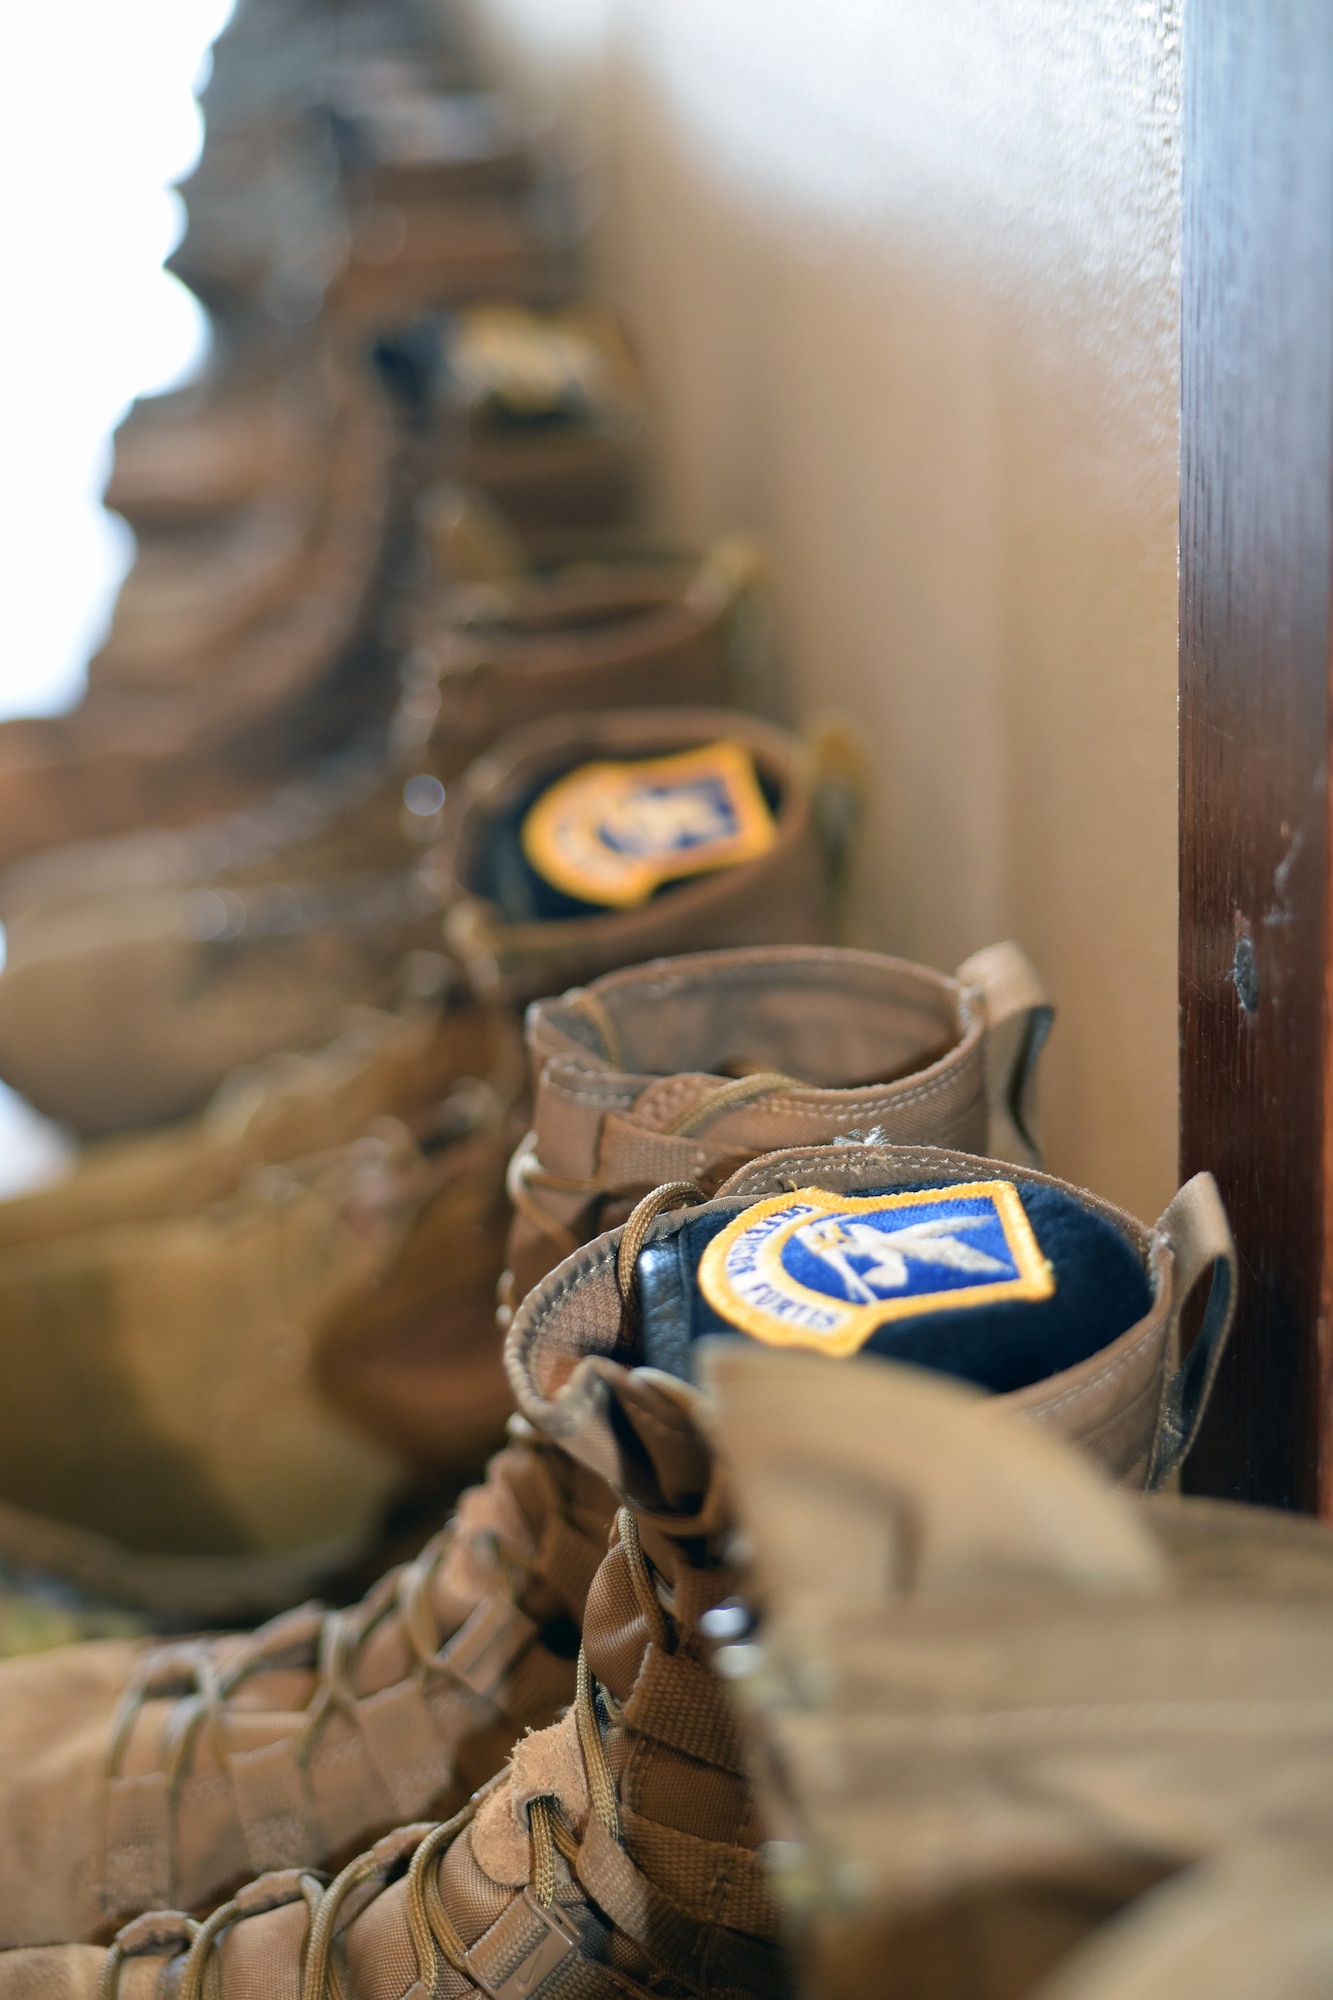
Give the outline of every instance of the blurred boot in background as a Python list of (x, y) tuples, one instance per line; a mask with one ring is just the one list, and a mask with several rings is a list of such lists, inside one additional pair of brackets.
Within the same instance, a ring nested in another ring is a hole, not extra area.
[(211, 1618), (279, 1607), (361, 1555), (379, 1532), (386, 1504), (424, 1478), (460, 1483), (477, 1472), (501, 1436), (510, 1405), (492, 1319), (508, 1217), (503, 1174), (514, 1134), (510, 1108), (522, 1078), (516, 1033), (503, 1014), (466, 1010), (367, 1024), (322, 1056), (241, 1081), (198, 1127), (96, 1150), (65, 1182), (5, 1210), (0, 1288), (15, 1337), (6, 1347), (4, 1402), (9, 1437), (0, 1484), (0, 1555), (158, 1614)]
[[(230, 1070), (279, 1050), (311, 1045), (334, 1031), (340, 1012), (352, 1004), (384, 1005), (397, 998), (404, 954), (444, 949), (440, 920), (450, 871), (433, 850), (447, 835), (446, 783), (511, 714), (522, 717), (564, 706), (598, 708), (606, 698), (659, 702), (666, 673), (680, 694), (723, 695), (737, 585), (724, 562), (646, 565), (518, 584), (483, 599), (464, 593), (455, 623), (434, 633), (401, 705), (391, 773), (362, 763), (232, 821), (183, 836), (133, 839), (114, 848), (42, 857), (0, 886), (10, 953), (0, 984), (0, 1074), (47, 1113), (88, 1136), (159, 1123), (195, 1110)], [(639, 942), (631, 925), (620, 958), (638, 956)], [(763, 922), (783, 936), (783, 917), (773, 908)]]
[(487, 301), (426, 319), (377, 341), (374, 352), (381, 375), (417, 428), (423, 477), (434, 471), (489, 495), (536, 555), (547, 556), (570, 536), (613, 528), (635, 514), (641, 499), (647, 435), (641, 383), (620, 325), (605, 311), (583, 306), (541, 312)]
[(441, 24), (382, 7), (322, 9), (242, 6), (214, 52), (202, 156), (183, 188), (187, 229), (170, 262), (211, 313), (215, 352), (197, 385), (137, 404), (121, 429), (109, 493), (142, 538), (84, 700), (68, 714), (0, 723), (0, 860), (135, 825), (189, 822), (274, 784), (388, 714), (393, 678), (377, 636), (379, 602), (398, 574), (402, 481), (393, 482), (394, 432), (366, 377), (369, 337), (433, 307), (498, 296), (548, 299), (568, 292), (568, 236), (548, 176), (499, 102), (477, 91), (460, 47), (441, 43)]
[(735, 712), (663, 709), (585, 719), (559, 718), (513, 733), (472, 766), (446, 802), (441, 838), (424, 870), (446, 913), (445, 937), (478, 993), (525, 1000), (650, 956), (723, 944), (823, 941), (828, 929), (824, 871), (811, 806), (813, 769), (805, 745), (788, 733)]
[(343, 1612), (305, 1605), (253, 1633), (153, 1647), (105, 1643), (0, 1665), (0, 1943), (9, 1946), (104, 1935), (109, 1922), (174, 1903), (206, 1905), (257, 1869), (333, 1865), (375, 1834), (429, 1812), (453, 1812), (497, 1770), (526, 1725), (546, 1725), (573, 1698), (578, 1637), (587, 1591), (607, 1545), (602, 1482), (520, 1427), (446, 1526), (411, 1563), (384, 1576), (360, 1603)]
[[(372, 385), (343, 372), (337, 384), (337, 411), (306, 541), (290, 534), (292, 565), (278, 583), (253, 519), (240, 532), (240, 544), (208, 551), (222, 568), (209, 576), (206, 562), (192, 581), (166, 559), (145, 588), (159, 610), (176, 614), (145, 636), (131, 585), (123, 646), (114, 636), (105, 674), (94, 670), (88, 695), (68, 714), (0, 722), (0, 857), (8, 861), (50, 846), (138, 825), (196, 819), (269, 787), (388, 711), (393, 695), (376, 629), (377, 594), (393, 567), (386, 559), (392, 513), (394, 431)], [(260, 600), (231, 630), (227, 562), (250, 563)], [(192, 671), (190, 648), (211, 623), (220, 657)]]

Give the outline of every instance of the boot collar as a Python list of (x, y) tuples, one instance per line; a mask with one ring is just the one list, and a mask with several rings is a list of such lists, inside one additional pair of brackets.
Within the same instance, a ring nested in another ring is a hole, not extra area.
[[(1084, 1445), (1113, 1475), (1132, 1484), (1159, 1483), (1192, 1442), (1230, 1324), (1234, 1286), (1234, 1248), (1210, 1176), (1200, 1176), (1181, 1192), (1153, 1231), (1101, 1198), (1044, 1174), (942, 1149), (849, 1146), (797, 1149), (757, 1159), (730, 1180), (715, 1200), (680, 1213), (662, 1213), (635, 1239), (656, 1245), (680, 1233), (691, 1216), (733, 1217), (764, 1197), (811, 1184), (839, 1191), (1006, 1181), (1055, 1190), (1119, 1232), (1142, 1262), (1152, 1301), (1142, 1317), (1086, 1360), (998, 1400)], [(632, 1223), (599, 1236), (556, 1267), (523, 1301), (506, 1336), (506, 1364), (518, 1406), (528, 1419), (645, 1512), (686, 1510), (712, 1521), (718, 1498), (705, 1453), (692, 1442), (708, 1434), (707, 1408), (697, 1387), (644, 1365), (644, 1350), (625, 1293), (637, 1257), (619, 1254)], [(1184, 1368), (1169, 1376), (1185, 1298), (1209, 1270), (1216, 1274), (1204, 1331)]]
[[(476, 991), (522, 999), (655, 953), (732, 936), (819, 938), (826, 934), (827, 921), (810, 805), (809, 757), (801, 741), (765, 722), (728, 710), (683, 708), (613, 712), (578, 718), (555, 718), (515, 731), (473, 764), (446, 806), (440, 844), (431, 857), (430, 885), (448, 909), (445, 936), (465, 968)], [(493, 819), (520, 798), (584, 762), (667, 755), (723, 739), (741, 742), (778, 795), (776, 842), (762, 857), (686, 880), (639, 908), (548, 920), (508, 922), (495, 904), (477, 890), (478, 857)]]

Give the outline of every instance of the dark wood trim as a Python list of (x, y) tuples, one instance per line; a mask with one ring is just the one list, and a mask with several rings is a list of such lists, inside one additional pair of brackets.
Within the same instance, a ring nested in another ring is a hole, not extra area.
[(1329, 798), (1330, 575), (1333, 550), (1333, 12), (1326, 0), (1187, 0), (1184, 26), (1180, 662), (1180, 936), (1182, 1173), (1211, 1167), (1222, 1186), (1240, 1251), (1241, 1285), (1237, 1330), (1185, 1482), (1194, 1489), (1311, 1510), (1320, 1502), (1320, 1446), (1328, 1441), (1326, 1205), (1333, 1126), (1327, 1045), (1330, 941)]
[[(1326, 1519), (1333, 1519), (1333, 1296), (1333, 1230), (1330, 1226), (1330, 1198), (1333, 1194), (1333, 784), (1328, 788), (1326, 830), (1328, 864), (1326, 872), (1324, 1001), (1322, 1118), (1323, 1122), (1322, 1147), (1324, 1237), (1315, 1369), (1315, 1446), (1317, 1470), (1316, 1511)], [(1333, 760), (1333, 694), (1330, 698), (1330, 756)], [(1333, 654), (1331, 650), (1330, 682), (1333, 687)]]

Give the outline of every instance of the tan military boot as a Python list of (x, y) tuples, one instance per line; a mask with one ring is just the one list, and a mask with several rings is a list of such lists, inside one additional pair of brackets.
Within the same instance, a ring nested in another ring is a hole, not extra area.
[[(1255, 1850), (1301, 1847), (1323, 1817), (1333, 1753), (1325, 1667), (1333, 1621), (1333, 1539), (1323, 1525), (1229, 1504), (1111, 1493), (1087, 1465), (950, 1384), (859, 1359), (841, 1368), (732, 1342), (713, 1343), (704, 1370), (754, 1569), (750, 1597), (765, 1613), (756, 1634), (742, 1605), (729, 1607), (716, 1664), (755, 1713), (754, 1753), (774, 1837), (775, 1879), (800, 1942), (805, 1990), (831, 2000), (882, 1992), (896, 2000), (1119, 2000), (1148, 1993), (1283, 1992), (1279, 1968), (1320, 1962), (1310, 1894), (1317, 1850), (1293, 1871), (1288, 1944), (1273, 1957), (1274, 1986), (1225, 1985), (1219, 1952), (1257, 1969), (1254, 1922), (1262, 1906)], [(1220, 1881), (1235, 1846), (1234, 1903), (1210, 1905), (1203, 1877), (1155, 1897), (1163, 1879), (1215, 1858)], [(1068, 1953), (1129, 1906), (1086, 1955)]]
[[(272, 836), (228, 865), (217, 860), (184, 878), (189, 859), (179, 838), (163, 866), (179, 881), (242, 894), (267, 883), (329, 883), (412, 867), (439, 833), (446, 788), (506, 732), (543, 717), (659, 706), (665, 676), (679, 705), (724, 703), (734, 693), (733, 654), (755, 572), (747, 545), (724, 539), (701, 556), (581, 562), (541, 574), (422, 591), (407, 623), (411, 645), (402, 666), (403, 693), (390, 726), (388, 754), (377, 781), (340, 808), (333, 784), (324, 813), (288, 809), (291, 835), (281, 839), (282, 808), (274, 801)], [(21, 874), (52, 880), (61, 860), (53, 855)], [(217, 828), (200, 829), (196, 844), (218, 852)], [(10, 879), (0, 892), (6, 908), (27, 886)], [(142, 874), (147, 841), (133, 842), (133, 864)], [(346, 784), (354, 788), (357, 772), (348, 758)], [(111, 857), (104, 857), (97, 874), (105, 883)], [(246, 831), (238, 827), (233, 844), (246, 848)]]
[(534, 189), (493, 187), (464, 191), (443, 199), (423, 189), (403, 190), (395, 200), (375, 200), (356, 190), (349, 214), (350, 252), (326, 293), (329, 321), (346, 333), (373, 333), (411, 321), (419, 314), (495, 301), (539, 306), (567, 289), (562, 241), (550, 228), (550, 208)]
[(661, 709), (580, 719), (555, 718), (511, 734), (472, 767), (446, 803), (441, 842), (430, 858), (429, 878), (446, 912), (446, 938), (478, 993), (526, 999), (653, 955), (726, 943), (822, 942), (828, 929), (823, 867), (812, 813), (812, 760), (798, 739), (766, 723), (725, 710)]
[(671, 1180), (688, 1181), (709, 1194), (753, 1156), (795, 1143), (927, 1142), (1038, 1165), (1031, 1125), (1036, 1065), (1053, 1013), (1037, 975), (1016, 944), (1001, 944), (974, 954), (953, 978), (880, 954), (828, 947), (772, 946), (690, 955), (628, 968), (529, 1008), (526, 1030), (533, 1075), (534, 1124), (510, 1167), (510, 1191), (515, 1207), (504, 1299), (511, 1308), (562, 1256), (625, 1215), (647, 1190)]
[(105, 507), (124, 516), (137, 531), (166, 531), (198, 526), (295, 485), (303, 492), (324, 468), (328, 426), (327, 387), (319, 361), (319, 346), (291, 341), (243, 346), (235, 356), (227, 355), (198, 384), (136, 401), (114, 434), (112, 468), (103, 496)]
[(261, 1168), (231, 1199), (199, 1214), (12, 1247), (0, 1267), (0, 1295), (10, 1332), (3, 1359), (3, 1471), (0, 1475), (0, 1550), (12, 1561), (53, 1571), (130, 1603), (206, 1617), (285, 1603), (363, 1550), (405, 1473), (390, 1453), (348, 1424), (320, 1390), (314, 1368), (320, 1325), (344, 1298), (363, 1294), (394, 1265), (426, 1195), (427, 1166), (404, 1133), (376, 1135), (320, 1160)]
[(139, 825), (187, 824), (270, 789), (297, 766), (331, 748), (384, 711), (382, 657), (369, 639), (391, 511), (395, 438), (387, 414), (369, 388), (349, 375), (343, 378), (319, 517), (302, 568), (302, 586), (244, 629), (227, 655), (226, 670), (145, 687), (95, 689), (67, 716), (11, 719), (0, 724), (0, 862)]
[(508, 730), (548, 715), (659, 706), (665, 674), (680, 705), (724, 703), (731, 691), (734, 631), (754, 578), (753, 559), (745, 544), (724, 539), (700, 557), (583, 562), (547, 573), (423, 591), (409, 621), (410, 649), (402, 667), (403, 693), (391, 723), (389, 750), (376, 776), (362, 757), (346, 756), (314, 783), (286, 792), (222, 825), (211, 823), (184, 835), (138, 834), (94, 852), (53, 853), (8, 873), (0, 887), (0, 906), (21, 944), (36, 907), (104, 902), (117, 880), (129, 891), (155, 883), (241, 894), (265, 884), (326, 885), (408, 868), (438, 834), (446, 786)]
[(461, 428), (461, 443), (450, 468), (456, 476), (488, 493), (522, 532), (616, 522), (634, 507), (645, 456), (645, 426), (641, 384), (620, 330), (607, 315), (583, 309), (538, 314), (480, 306), (460, 316), (445, 338), (437, 397), (445, 426)]
[(107, 852), (82, 848), (40, 858), (13, 873), (1, 889), (10, 953), (0, 985), (0, 1071), (41, 1109), (91, 1136), (187, 1115), (234, 1067), (326, 1037), (346, 1005), (391, 1003), (405, 952), (441, 948), (438, 894), (421, 881), (422, 858), (439, 833), (446, 784), (503, 727), (505, 716), (660, 701), (664, 673), (683, 697), (724, 698), (734, 612), (749, 580), (725, 546), (694, 564), (639, 564), (464, 594), (451, 620), (436, 621), (413, 655), (414, 673), (400, 705), (393, 767), (380, 774), (354, 766), (192, 834), (127, 837)]
[(740, 538), (722, 538), (700, 556), (579, 561), (546, 573), (472, 583), (425, 596), (415, 621), (395, 739), (400, 759), (451, 780), (506, 732), (558, 712), (565, 715), (661, 705), (665, 694), (676, 706), (721, 706), (734, 695), (736, 631), (756, 579), (755, 551)]
[(516, 115), (485, 98), (455, 46), (445, 52), (436, 31), (422, 41), (419, 20), (405, 31), (407, 9), (262, 8), (250, 0), (218, 40), (211, 79), (203, 95), (204, 143), (200, 160), (181, 186), (188, 226), (168, 265), (230, 321), (249, 316), (289, 325), (319, 317), (362, 331), (401, 323), (415, 312), (476, 297), (543, 297), (561, 283), (566, 230), (556, 227), (551, 200), (534, 199), (535, 166)]
[[(276, 382), (274, 356), (250, 356), (209, 384), (140, 405), (120, 432), (116, 453), (125, 461), (119, 485), (113, 473), (109, 505), (118, 492), (136, 516), (138, 535), (134, 561), (119, 590), (108, 636), (88, 665), (92, 693), (163, 690), (225, 675), (243, 637), (301, 598), (316, 573), (345, 422), (343, 377), (325, 344), (315, 341), (289, 354)], [(206, 506), (208, 494), (224, 495), (230, 486), (239, 489), (231, 505)]]
[(301, 590), (309, 561), (317, 553), (315, 496), (263, 496), (223, 520), (181, 533), (141, 537), (133, 566), (120, 588), (107, 640), (88, 664), (88, 685), (95, 693), (107, 689), (138, 690), (191, 683), (211, 671), (226, 671), (226, 661), (248, 631)]
[(411, 1564), (387, 1575), (358, 1606), (331, 1613), (306, 1605), (254, 1633), (161, 1646), (91, 1645), (0, 1665), (0, 1939), (6, 1946), (96, 1936), (136, 1912), (171, 1904), (206, 1905), (258, 1868), (324, 1864), (394, 1825), (430, 1811), (452, 1812), (497, 1769), (524, 1727), (548, 1723), (574, 1696), (578, 1635), (587, 1589), (606, 1548), (608, 1520), (602, 1482), (520, 1427), (491, 1464), (484, 1485), (465, 1494), (452, 1521)]
[(765, 2000), (790, 1988), (759, 1850), (761, 1833), (727, 1689), (706, 1667), (702, 1621), (737, 1585), (715, 1471), (691, 1410), (673, 1391), (626, 1377), (613, 1420), (608, 1397), (580, 1435), (587, 1454), (628, 1499), (586, 1601), (574, 1704), (559, 1724), (518, 1741), (509, 1770), (447, 1822), (406, 1827), (349, 1864), (330, 1886), (297, 1871), (260, 1878), (199, 1924), (157, 1914), (123, 1928), (107, 1956), (77, 1947), (0, 1956), (0, 1996), (25, 1979), (59, 1981), (67, 1994), (164, 1991), (181, 1978), (190, 1994), (205, 1976), (223, 1993), (249, 1994), (252, 1979), (313, 1995), (502, 1994), (541, 1993), (722, 1995)]
[(343, 64), (328, 83), (328, 100), (347, 216), (348, 253), (326, 301), (332, 318), (375, 330), (403, 325), (415, 315), (476, 300), (540, 300), (567, 294), (566, 239), (555, 190), (545, 185), (515, 109), (476, 89), (458, 90), (456, 66), (448, 88), (432, 52), (395, 50), (392, 55)]
[[(503, 1177), (515, 1134), (509, 1106), (522, 1076), (513, 1024), (464, 1012), (457, 1033), (448, 1019), (381, 1024), (369, 1047), (338, 1048), (298, 1069), (296, 1087), (237, 1088), (212, 1129), (118, 1146), (70, 1182), (22, 1203), (0, 1255), (0, 1298), (14, 1338), (4, 1348), (0, 1556), (177, 1618), (211, 1619), (281, 1606), (365, 1552), (387, 1503), (423, 1473), (460, 1483), (480, 1471), (511, 1410), (492, 1318), (508, 1220)], [(327, 1150), (293, 1156), (289, 1149), (313, 1138)]]
[(295, 1160), (350, 1145), (385, 1117), (418, 1122), (453, 1092), (491, 1081), (506, 1103), (517, 1094), (517, 1032), (504, 1014), (494, 1009), (460, 1004), (410, 1006), (397, 1014), (359, 1009), (331, 1042), (311, 1052), (283, 1052), (229, 1076), (201, 1116), (182, 1125), (87, 1146), (59, 1181), (0, 1203), (0, 1255), (7, 1248), (124, 1225), (187, 1216), (232, 1195), (251, 1168)]
[[(456, 778), (507, 729), (553, 713), (660, 705), (664, 673), (682, 703), (719, 704), (730, 694), (735, 636), (756, 573), (752, 550), (726, 538), (702, 555), (580, 562), (544, 574), (517, 573), (481, 581), (424, 585), (414, 599), (401, 701), (392, 721), (387, 757), (364, 746), (331, 759), (323, 768), (236, 813), (185, 829), (152, 829), (42, 854), (8, 868), (0, 879), (0, 912), (21, 954), (29, 926), (60, 908), (96, 911), (113, 897), (162, 890), (224, 889), (360, 875), (403, 863), (438, 832), (440, 785)], [(454, 492), (453, 503), (484, 533), (474, 496)]]
[(228, 1075), (278, 1052), (313, 1048), (331, 1037), (352, 1007), (393, 1008), (403, 990), (403, 961), (412, 951), (440, 950), (440, 912), (406, 865), (392, 874), (216, 887), (154, 888), (36, 909), (12, 928), (13, 949), (0, 980), (0, 1074), (42, 1111), (90, 1139), (167, 1124), (199, 1110)]
[(410, 311), (476, 293), (464, 269), (432, 271), (433, 251), (453, 219), (479, 221), (509, 217), (511, 233), (528, 223), (534, 269), (526, 284), (520, 270), (492, 266), (478, 274), (500, 296), (539, 288), (541, 244), (527, 211), (540, 175), (515, 108), (478, 88), (459, 88), (456, 54), (443, 66), (436, 51), (393, 49), (358, 61), (355, 57), (337, 66), (323, 84), (349, 217), (353, 264), (363, 258), (367, 294), (388, 277), (389, 292), (366, 300), (379, 325), (401, 323), (402, 308), (383, 314), (394, 297)]
[(554, 536), (556, 546), (573, 531), (617, 527), (633, 514), (641, 481), (646, 442), (642, 387), (620, 328), (606, 313), (579, 307), (540, 312), (487, 302), (379, 341), (375, 350), (385, 379), (426, 429), (428, 460), (438, 474), (480, 489), (500, 506), (524, 539), (540, 550)]

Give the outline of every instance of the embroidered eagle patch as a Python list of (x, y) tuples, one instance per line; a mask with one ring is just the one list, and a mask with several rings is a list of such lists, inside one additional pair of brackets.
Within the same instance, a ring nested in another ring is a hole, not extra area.
[(896, 1320), (940, 1310), (959, 1310), (1052, 1296), (1056, 1282), (1012, 1182), (986, 1181), (942, 1189), (854, 1197), (811, 1188), (769, 1198), (743, 1211), (706, 1247), (697, 1278), (707, 1302), (729, 1323), (769, 1345), (806, 1347), (838, 1359), (856, 1352), (879, 1327)]
[(745, 747), (733, 741), (722, 741), (685, 753), (637, 763), (584, 764), (551, 786), (528, 811), (521, 828), (522, 849), (531, 866), (551, 885), (584, 901), (620, 909), (641, 906), (663, 883), (752, 860), (766, 853), (776, 840), (776, 828)]

